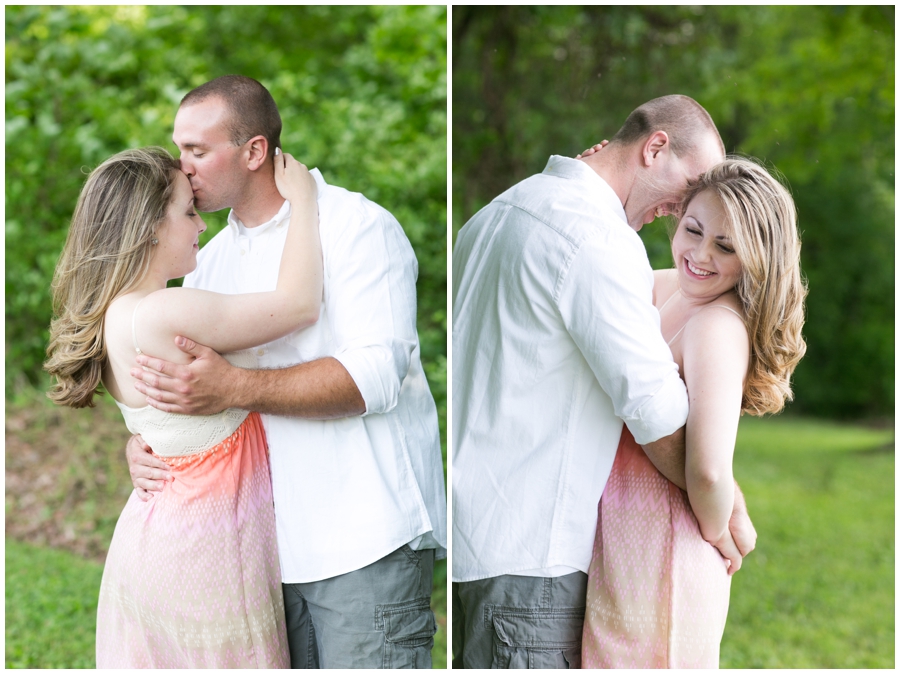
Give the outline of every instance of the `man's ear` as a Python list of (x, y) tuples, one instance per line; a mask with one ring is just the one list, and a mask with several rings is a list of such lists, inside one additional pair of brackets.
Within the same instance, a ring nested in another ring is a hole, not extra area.
[(252, 138), (245, 144), (248, 153), (247, 162), (248, 169), (252, 171), (258, 170), (264, 163), (268, 155), (268, 141), (264, 136), (259, 135)]
[(665, 131), (659, 130), (651, 134), (642, 146), (642, 159), (645, 167), (649, 167), (657, 158), (662, 153), (666, 153), (670, 148), (668, 136)]

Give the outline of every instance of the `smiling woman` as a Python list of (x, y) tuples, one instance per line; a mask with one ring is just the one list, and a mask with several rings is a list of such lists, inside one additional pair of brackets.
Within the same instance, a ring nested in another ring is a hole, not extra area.
[(680, 222), (672, 241), (672, 254), (679, 276), (679, 283), (682, 294), (698, 300), (711, 300), (734, 288), (740, 276), (741, 264), (730, 242), (730, 231), (727, 225), (727, 215), (719, 198), (712, 191), (703, 191), (692, 200)]
[(799, 245), (793, 201), (783, 186), (759, 165), (743, 159), (728, 159), (703, 173), (689, 187), (672, 245), (675, 270), (655, 271), (654, 302), (659, 310), (661, 330), (687, 387), (691, 405), (685, 429), (684, 483), (673, 484), (664, 477), (627, 429), (623, 431), (610, 477), (599, 505), (594, 555), (591, 565), (583, 660), (593, 667), (717, 667), (728, 607), (731, 575), (740, 568), (746, 550), (739, 547), (732, 516), (747, 510), (733, 476), (733, 454), (740, 415), (780, 411), (791, 395), (790, 376), (806, 349), (801, 336), (805, 290), (800, 278)]

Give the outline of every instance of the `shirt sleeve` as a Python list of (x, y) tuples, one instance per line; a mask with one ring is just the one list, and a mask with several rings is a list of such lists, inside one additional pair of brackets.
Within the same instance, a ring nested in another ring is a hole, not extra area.
[(646, 444), (673, 433), (686, 422), (688, 411), (687, 393), (669, 349), (660, 332), (659, 315), (652, 303), (653, 275), (640, 239), (629, 231), (622, 235), (613, 231), (600, 232), (587, 240), (575, 251), (568, 267), (559, 278), (558, 303), (564, 324), (604, 390), (612, 399), (615, 412), (625, 423), (639, 444)]
[(328, 254), (325, 302), (328, 317), (336, 344), (334, 357), (346, 368), (356, 384), (366, 404), (366, 414), (386, 413), (397, 405), (402, 383), (408, 371), (412, 354), (418, 343), (416, 328), (416, 294), (417, 262), (411, 246), (400, 225), (390, 213), (373, 204), (358, 210), (350, 223), (341, 223), (342, 230)]

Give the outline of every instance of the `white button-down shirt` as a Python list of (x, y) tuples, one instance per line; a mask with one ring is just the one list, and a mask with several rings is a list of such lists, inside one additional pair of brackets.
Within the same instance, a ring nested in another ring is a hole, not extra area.
[[(407, 543), (419, 548), (437, 548), (441, 557), (446, 547), (446, 504), (436, 408), (421, 365), (416, 323), (416, 257), (401, 227), (391, 214), (361, 195), (327, 184), (315, 169), (324, 264), (324, 298), (317, 324), (254, 350), (261, 368), (281, 368), (329, 356), (336, 358), (349, 372), (367, 405), (365, 415), (326, 421), (262, 415), (269, 446), (282, 579), (284, 583), (312, 582), (364, 567)], [(290, 205), (287, 201), (270, 222), (246, 231), (231, 212), (228, 225), (200, 251), (197, 270), (186, 278), (184, 285), (229, 294), (274, 290), (290, 217)]]
[(589, 569), (597, 519), (597, 505), (609, 475), (624, 421), (641, 445), (671, 434), (685, 423), (688, 410), (687, 394), (660, 330), (658, 313), (652, 303), (653, 275), (639, 235), (628, 226), (622, 205), (612, 188), (583, 162), (553, 155), (542, 173), (520, 182), (476, 214), (460, 231), (453, 255), (452, 466), (453, 490), (453, 580), (469, 581), (507, 574), (553, 576)]

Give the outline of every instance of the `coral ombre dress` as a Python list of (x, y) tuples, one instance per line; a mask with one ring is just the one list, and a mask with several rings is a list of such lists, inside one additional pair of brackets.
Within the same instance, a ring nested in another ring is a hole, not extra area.
[(275, 519), (266, 440), (259, 414), (232, 409), (204, 418), (164, 413), (151, 407), (136, 409), (119, 405), (131, 433), (141, 433), (160, 459), (168, 463), (175, 479), (146, 503), (132, 493), (118, 521), (104, 569), (98, 605), (96, 650), (98, 668), (288, 668), (289, 660), (275, 528)]
[(718, 668), (719, 648), (726, 620), (730, 588), (725, 561), (711, 544), (703, 539), (686, 494), (659, 473), (625, 427), (622, 433), (614, 464), (598, 508), (598, 524), (589, 575), (582, 657), (582, 668)]

